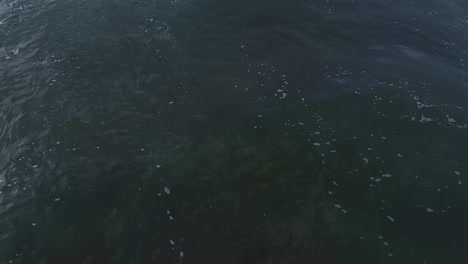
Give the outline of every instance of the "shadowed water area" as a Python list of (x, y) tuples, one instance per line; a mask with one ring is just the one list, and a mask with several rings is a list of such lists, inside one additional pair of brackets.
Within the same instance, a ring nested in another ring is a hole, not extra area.
[(447, 1), (299, 0), (172, 0), (0, 0), (0, 263), (103, 263), (284, 264), (465, 263), (468, 258), (468, 2), (460, 0)]

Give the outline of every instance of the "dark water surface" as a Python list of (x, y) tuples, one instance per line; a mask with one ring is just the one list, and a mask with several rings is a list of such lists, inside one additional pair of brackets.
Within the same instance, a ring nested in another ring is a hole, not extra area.
[(468, 2), (461, 0), (392, 1), (354, 0), (176, 0), (0, 0), (0, 263), (198, 263), (202, 264), (409, 263), (468, 263)]

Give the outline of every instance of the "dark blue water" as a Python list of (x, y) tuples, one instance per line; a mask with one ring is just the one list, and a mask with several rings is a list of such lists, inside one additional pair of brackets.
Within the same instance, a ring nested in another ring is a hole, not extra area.
[(298, 0), (293, 1), (267, 0), (173, 0), (82, 0), (0, 0), (0, 263), (195, 263), (212, 264), (399, 263), (466, 263), (468, 256), (468, 54), (468, 3), (461, 0), (446, 1)]

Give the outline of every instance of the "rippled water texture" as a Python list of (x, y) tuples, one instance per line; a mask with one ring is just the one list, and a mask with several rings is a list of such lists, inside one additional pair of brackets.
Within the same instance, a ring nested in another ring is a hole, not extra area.
[(468, 3), (463, 0), (446, 1), (300, 0), (292, 1), (268, 0), (138, 0), (0, 0), (0, 263), (198, 263), (202, 264), (409, 263), (465, 263), (468, 258), (468, 136), (468, 33)]

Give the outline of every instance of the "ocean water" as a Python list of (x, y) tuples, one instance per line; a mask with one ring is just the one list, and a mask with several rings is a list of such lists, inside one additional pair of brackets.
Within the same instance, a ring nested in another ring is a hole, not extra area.
[(468, 2), (461, 0), (405, 0), (385, 1), (363, 0), (171, 0), (0, 0), (0, 263), (110, 263), (279, 264), (468, 263)]

